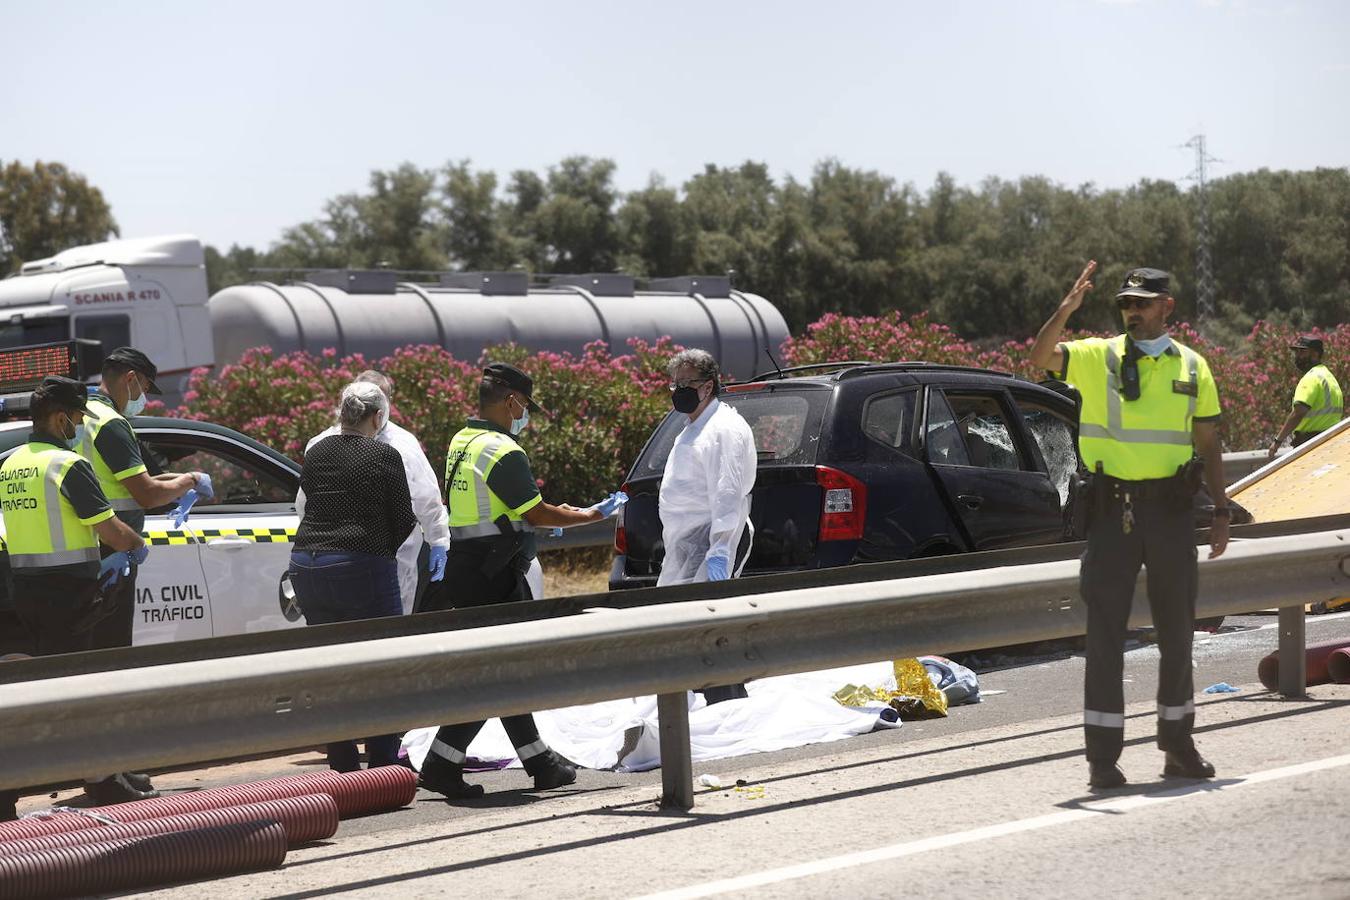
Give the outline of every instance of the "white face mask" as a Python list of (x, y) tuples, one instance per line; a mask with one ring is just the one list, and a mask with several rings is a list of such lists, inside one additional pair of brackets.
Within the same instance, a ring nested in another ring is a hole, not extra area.
[(1134, 340), (1134, 344), (1142, 352), (1151, 357), (1157, 357), (1166, 351), (1171, 345), (1170, 335), (1164, 334), (1156, 338), (1147, 340)]
[(145, 392), (141, 391), (140, 395), (134, 399), (129, 396), (124, 410), (122, 415), (129, 416), (135, 416), (143, 412), (146, 407), (148, 401)]
[(529, 422), (529, 413), (528, 408), (522, 409), (522, 415), (518, 418), (513, 418), (510, 427), (510, 432), (513, 436), (517, 436), (525, 429)]

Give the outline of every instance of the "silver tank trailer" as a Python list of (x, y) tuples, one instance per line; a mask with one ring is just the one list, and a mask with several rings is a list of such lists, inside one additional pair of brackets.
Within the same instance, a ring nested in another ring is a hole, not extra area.
[(696, 276), (651, 280), (646, 290), (636, 290), (633, 277), (612, 274), (553, 276), (546, 285), (531, 284), (527, 273), (448, 273), (432, 285), (400, 282), (394, 272), (341, 270), (312, 273), (307, 281), (284, 284), (261, 282), (225, 288), (209, 299), (217, 368), (236, 361), (247, 349), (268, 345), (277, 354), (300, 350), (316, 353), (331, 347), (340, 355), (360, 352), (373, 361), (409, 344), (439, 344), (460, 360), (477, 361), (485, 347), (513, 342), (533, 350), (580, 354), (587, 343), (603, 339), (616, 356), (628, 352), (627, 340), (634, 336), (652, 342), (668, 334), (676, 344), (709, 350), (727, 373), (742, 379), (774, 367), (765, 354), (766, 345), (776, 354), (789, 333), (784, 318), (770, 302), (759, 296), (732, 289), (728, 277)]

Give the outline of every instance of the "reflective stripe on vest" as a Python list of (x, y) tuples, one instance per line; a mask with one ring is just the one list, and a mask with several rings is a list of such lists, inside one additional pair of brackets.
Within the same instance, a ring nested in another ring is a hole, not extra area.
[(19, 448), (0, 468), (0, 480), (6, 485), (0, 499), (5, 526), (10, 565), (14, 568), (46, 567), (96, 561), (100, 558), (97, 535), (93, 527), (82, 523), (67, 499), (61, 493), (61, 486), (71, 467), (80, 460), (79, 454), (44, 443), (30, 443)]
[[(499, 499), (487, 486), (487, 477), (496, 462), (508, 454), (522, 449), (510, 436), (497, 431), (468, 427), (457, 433), (452, 439), (447, 455), (446, 473), (450, 531), (452, 539), (467, 539), (498, 536), (501, 532), (494, 521), (505, 514), (515, 532), (528, 532), (534, 529)], [(461, 454), (464, 458), (455, 466)]]
[(79, 447), (80, 455), (89, 460), (101, 487), (112, 508), (119, 511), (134, 511), (142, 509), (132, 497), (131, 493), (114, 474), (95, 448), (95, 440), (102, 427), (112, 421), (125, 418), (106, 401), (97, 397), (91, 397), (85, 410), (85, 435)]
[[(1078, 441), (1081, 458), (1088, 467), (1125, 481), (1172, 477), (1193, 455), (1193, 423), (1199, 409), (1215, 413), (1213, 387), (1202, 356), (1177, 342), (1161, 357), (1139, 359), (1140, 396), (1137, 400), (1125, 400), (1121, 394), (1121, 372), (1127, 338), (1121, 335), (1110, 339), (1088, 339), (1070, 344), (1069, 377), (1081, 394)], [(1203, 391), (1205, 404), (1200, 402)]]
[[(1108, 345), (1104, 354), (1107, 371), (1106, 382), (1107, 426), (1090, 423), (1080, 423), (1080, 435), (1129, 443), (1154, 443), (1190, 446), (1192, 442), (1191, 422), (1195, 412), (1197, 401), (1197, 394), (1188, 394), (1185, 423), (1187, 427), (1183, 430), (1127, 428), (1123, 425), (1120, 372), (1121, 356), (1113, 345)], [(1183, 369), (1189, 373), (1189, 382), (1198, 387), (1198, 366), (1197, 355), (1188, 348), (1174, 343), (1183, 361)]]
[(1319, 364), (1311, 369), (1304, 377), (1315, 377), (1320, 385), (1321, 406), (1310, 408), (1295, 428), (1295, 432), (1321, 432), (1336, 424), (1343, 417), (1343, 396), (1337, 397), (1340, 393), (1338, 384), (1333, 387), (1334, 377), (1324, 365)]

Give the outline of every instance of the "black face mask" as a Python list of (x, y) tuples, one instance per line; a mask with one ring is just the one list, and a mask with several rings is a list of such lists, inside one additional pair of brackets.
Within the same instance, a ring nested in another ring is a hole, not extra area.
[(676, 388), (671, 394), (672, 407), (679, 413), (690, 414), (698, 407), (700, 400), (697, 388), (688, 386)]

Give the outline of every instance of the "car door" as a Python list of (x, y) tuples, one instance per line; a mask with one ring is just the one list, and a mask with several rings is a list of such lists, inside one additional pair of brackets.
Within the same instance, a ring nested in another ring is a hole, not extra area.
[(211, 476), (216, 497), (198, 501), (183, 528), (175, 529), (161, 516), (167, 539), (188, 542), (198, 550), (205, 600), (209, 605), (210, 634), (216, 636), (257, 632), (304, 624), (288, 588), (286, 574), (298, 521), (295, 510), (296, 479), (244, 443), (223, 434), (166, 430), (141, 437), (157, 466), (166, 471), (203, 471)]
[(974, 550), (982, 550), (1055, 542), (1062, 533), (1061, 505), (1058, 494), (1047, 473), (1039, 469), (1026, 443), (1006, 395), (1002, 390), (983, 391), (966, 389), (946, 391), (932, 386), (928, 389), (923, 432), (925, 458), (944, 490), (946, 502), (963, 527)]

